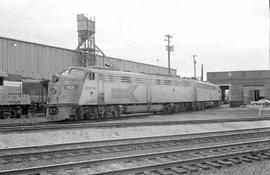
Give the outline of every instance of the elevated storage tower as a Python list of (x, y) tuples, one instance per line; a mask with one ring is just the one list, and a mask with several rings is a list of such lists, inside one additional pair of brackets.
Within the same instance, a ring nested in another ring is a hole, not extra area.
[(78, 41), (78, 45), (76, 50), (79, 52), (80, 60), (81, 65), (86, 67), (87, 66), (91, 66), (96, 65), (96, 54), (95, 35), (95, 19), (89, 18), (87, 17), (83, 14), (77, 14), (77, 21)]

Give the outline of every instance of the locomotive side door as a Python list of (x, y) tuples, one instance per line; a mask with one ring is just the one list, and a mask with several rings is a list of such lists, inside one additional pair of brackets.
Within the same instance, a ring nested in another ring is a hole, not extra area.
[(147, 107), (147, 111), (150, 111), (152, 100), (151, 84), (151, 80), (147, 80), (146, 85), (146, 99)]
[(99, 105), (103, 105), (104, 103), (104, 74), (100, 73), (97, 73), (97, 87), (98, 103)]

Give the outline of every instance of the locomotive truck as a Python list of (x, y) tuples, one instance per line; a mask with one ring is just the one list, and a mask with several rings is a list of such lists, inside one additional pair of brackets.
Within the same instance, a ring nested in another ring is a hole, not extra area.
[(123, 114), (150, 112), (156, 113), (161, 112), (169, 114), (188, 110), (193, 111), (198, 110), (202, 110), (207, 107), (218, 106), (220, 101), (220, 89), (215, 85), (197, 80), (193, 79), (184, 78), (160, 75), (153, 75), (142, 73), (138, 73), (113, 70), (95, 67), (69, 67), (60, 73), (53, 75), (52, 79), (49, 83), (47, 109), (46, 115), (49, 120), (75, 120), (88, 119), (111, 118), (119, 117)]

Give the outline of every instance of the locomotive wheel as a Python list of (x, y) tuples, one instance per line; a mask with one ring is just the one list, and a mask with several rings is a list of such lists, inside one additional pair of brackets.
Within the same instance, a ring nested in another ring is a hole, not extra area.
[(97, 119), (98, 114), (93, 112), (91, 113), (90, 114), (90, 119), (92, 120)]
[(164, 108), (163, 113), (166, 114), (171, 114), (172, 113), (172, 109), (171, 105), (164, 105)]
[(205, 103), (203, 101), (201, 105), (202, 110), (205, 110)]
[(181, 106), (178, 104), (176, 104), (175, 107), (175, 112), (178, 113), (181, 111)]
[(118, 117), (118, 113), (116, 109), (115, 108), (111, 110), (111, 113), (113, 118), (117, 118)]
[(98, 119), (98, 117), (99, 111), (97, 107), (93, 107), (95, 108), (92, 108), (92, 112), (90, 114), (90, 118), (93, 119)]

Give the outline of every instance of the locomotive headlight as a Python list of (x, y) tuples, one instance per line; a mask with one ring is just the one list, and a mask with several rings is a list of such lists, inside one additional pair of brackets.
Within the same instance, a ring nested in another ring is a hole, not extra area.
[(59, 78), (58, 75), (57, 76), (56, 74), (52, 76), (52, 80), (53, 82), (57, 82)]
[(66, 85), (65, 84), (64, 89), (69, 90), (75, 90), (76, 89), (76, 85)]
[(58, 91), (54, 88), (51, 88), (51, 93), (54, 94)]

